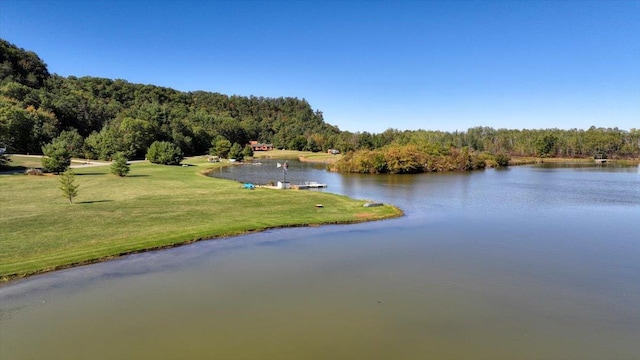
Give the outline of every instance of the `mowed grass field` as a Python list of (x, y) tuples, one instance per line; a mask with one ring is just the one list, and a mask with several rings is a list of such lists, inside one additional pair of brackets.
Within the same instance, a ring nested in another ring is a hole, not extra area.
[(183, 162), (191, 166), (165, 166), (146, 163), (132, 164), (129, 176), (121, 178), (111, 174), (109, 166), (90, 167), (75, 169), (78, 194), (71, 205), (62, 195), (57, 176), (0, 175), (0, 279), (4, 280), (100, 260), (124, 254), (188, 243), (193, 241), (231, 235), (277, 227), (356, 222), (381, 219), (401, 215), (401, 211), (393, 206), (363, 208), (364, 201), (322, 192), (265, 189), (246, 190), (240, 183), (205, 176), (201, 172), (212, 166), (203, 159), (188, 159)]
[(277, 149), (272, 151), (257, 151), (253, 154), (255, 159), (267, 158), (288, 159), (298, 159), (302, 161), (318, 162), (325, 163), (332, 163), (338, 160), (343, 155), (335, 155), (329, 154), (322, 152), (317, 152), (290, 150), (279, 150)]

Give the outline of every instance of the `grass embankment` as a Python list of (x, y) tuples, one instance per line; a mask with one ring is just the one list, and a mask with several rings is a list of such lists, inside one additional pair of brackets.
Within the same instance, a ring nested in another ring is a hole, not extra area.
[(201, 159), (191, 159), (184, 162), (193, 165), (187, 167), (165, 166), (144, 163), (131, 165), (130, 175), (121, 179), (111, 174), (108, 166), (75, 168), (78, 196), (71, 205), (62, 196), (57, 176), (0, 175), (0, 202), (3, 206), (0, 221), (0, 280), (6, 281), (12, 278), (98, 261), (125, 254), (178, 245), (204, 239), (234, 235), (271, 228), (333, 223), (349, 223), (380, 219), (401, 215), (401, 210), (391, 206), (365, 208), (362, 201), (327, 193), (290, 190), (286, 191), (265, 189), (245, 190), (237, 182), (206, 177), (200, 173), (212, 165)]
[(327, 163), (333, 163), (337, 161), (342, 155), (341, 154), (335, 155), (322, 152), (298, 151), (294, 150), (274, 150), (272, 151), (258, 151), (254, 152), (254, 158), (257, 159), (265, 158), (270, 159), (270, 158), (277, 159), (296, 159), (302, 161), (310, 162)]
[(575, 163), (592, 163), (595, 161), (591, 158), (550, 158), (530, 157), (526, 157), (514, 156), (509, 160), (509, 165), (513, 166), (545, 163), (566, 163), (570, 162)]
[[(548, 157), (550, 158), (530, 157), (519, 157), (513, 156), (509, 162), (509, 165), (513, 166), (546, 163), (577, 163), (594, 164), (594, 158), (556, 158)], [(640, 163), (640, 159), (635, 159), (631, 158), (629, 159), (608, 159), (609, 162), (615, 162), (625, 164), (636, 164)]]

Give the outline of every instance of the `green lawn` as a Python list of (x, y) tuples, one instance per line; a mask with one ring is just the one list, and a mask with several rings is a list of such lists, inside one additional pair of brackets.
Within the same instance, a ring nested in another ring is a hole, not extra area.
[[(10, 161), (10, 165), (12, 169), (25, 171), (28, 168), (38, 168), (42, 167), (41, 161), (41, 157), (36, 157), (16, 155), (10, 155), (9, 157)], [(11, 169), (1, 169), (0, 167), (0, 171), (5, 171)]]
[(271, 151), (258, 151), (254, 152), (254, 159), (266, 158), (289, 159), (298, 159), (303, 161), (320, 162), (334, 162), (342, 156), (340, 155), (334, 155), (323, 152), (298, 151), (294, 150), (280, 150), (276, 149)]
[[(0, 278), (5, 281), (12, 278), (99, 260), (123, 254), (175, 245), (208, 238), (234, 235), (267, 228), (329, 223), (346, 223), (379, 219), (401, 215), (401, 211), (391, 206), (364, 208), (362, 201), (327, 193), (305, 191), (264, 189), (246, 190), (237, 182), (207, 177), (199, 173), (211, 166), (204, 159), (188, 159), (189, 167), (155, 165), (146, 163), (132, 164), (130, 175), (122, 179), (111, 174), (108, 166), (90, 167), (75, 170), (78, 196), (71, 205), (62, 195), (57, 176), (0, 175), (0, 201), (2, 212), (0, 219)], [(323, 204), (321, 209), (314, 204)]]

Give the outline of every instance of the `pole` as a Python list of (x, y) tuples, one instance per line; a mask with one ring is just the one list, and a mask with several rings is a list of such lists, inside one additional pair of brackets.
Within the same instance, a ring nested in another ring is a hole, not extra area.
[[(282, 167), (283, 167), (283, 184), (286, 184), (286, 173), (288, 169), (288, 162), (285, 161), (285, 162)], [(286, 185), (284, 185), (285, 187), (286, 189)]]

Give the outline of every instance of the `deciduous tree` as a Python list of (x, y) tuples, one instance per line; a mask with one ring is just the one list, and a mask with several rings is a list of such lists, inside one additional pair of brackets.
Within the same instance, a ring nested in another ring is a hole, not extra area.
[(181, 149), (174, 144), (169, 142), (159, 141), (154, 141), (149, 148), (147, 154), (147, 158), (150, 162), (159, 164), (170, 165), (177, 165), (181, 162), (184, 157)]

